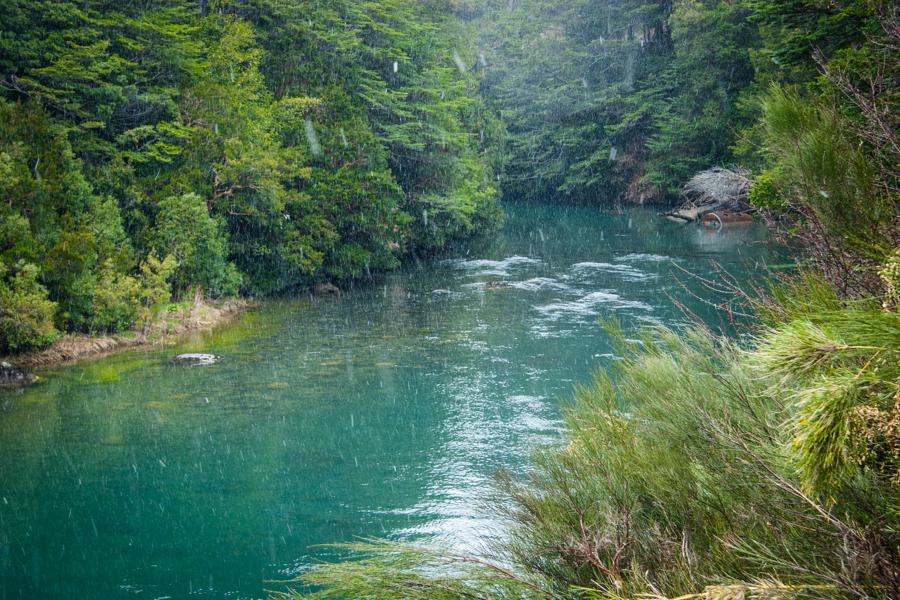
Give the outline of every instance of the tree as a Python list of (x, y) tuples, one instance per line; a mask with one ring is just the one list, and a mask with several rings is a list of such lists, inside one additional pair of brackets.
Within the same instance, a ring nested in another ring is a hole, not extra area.
[(173, 271), (172, 279), (175, 291), (180, 294), (198, 288), (215, 296), (234, 294), (239, 283), (239, 277), (233, 266), (227, 260), (228, 247), (222, 222), (208, 215), (206, 202), (196, 194), (186, 194), (181, 196), (171, 196), (160, 203), (155, 230), (154, 250), (160, 255), (171, 256), (178, 262)]
[(0, 260), (0, 352), (12, 353), (43, 348), (53, 342), (57, 335), (53, 321), (56, 305), (48, 299), (47, 291), (38, 281), (38, 269), (35, 265), (19, 262), (12, 271)]

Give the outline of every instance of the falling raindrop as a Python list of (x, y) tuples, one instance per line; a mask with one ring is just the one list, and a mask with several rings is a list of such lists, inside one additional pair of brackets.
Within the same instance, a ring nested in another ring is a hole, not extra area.
[(456, 50), (454, 50), (452, 56), (453, 60), (457, 67), (460, 73), (465, 73), (467, 69), (465, 64), (460, 56)]
[(310, 148), (311, 153), (315, 156), (319, 156), (321, 153), (321, 147), (314, 127), (311, 120), (307, 118), (304, 123), (305, 134)]

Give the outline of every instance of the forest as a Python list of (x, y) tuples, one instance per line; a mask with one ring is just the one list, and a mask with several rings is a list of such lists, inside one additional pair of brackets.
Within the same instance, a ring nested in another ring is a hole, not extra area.
[(291, 296), (326, 281), (346, 287), (446, 251), (461, 240), (493, 235), (503, 223), (502, 205), (533, 202), (615, 211), (647, 205), (658, 211), (679, 204), (685, 184), (700, 171), (723, 166), (745, 175), (754, 216), (797, 257), (795, 267), (742, 281), (725, 271), (693, 280), (700, 299), (723, 314), (745, 318), (736, 336), (687, 315), (681, 324), (642, 328), (613, 315), (602, 322), (617, 356), (566, 403), (564, 443), (535, 448), (527, 475), (501, 471), (491, 485), (508, 535), (479, 557), (436, 545), (368, 539), (336, 547), (350, 559), (320, 563), (272, 592), (278, 598), (531, 598), (664, 599), (900, 598), (900, 73), (900, 7), (890, 0), (523, 0), (6, 0), (0, 11), (0, 356), (40, 350), (69, 334), (94, 335), (141, 330), (179, 302)]
[(169, 0), (142, 2), (4, 2), (0, 10), (0, 71), (2, 75), (2, 197), (0, 353), (42, 348), (63, 332), (107, 332), (127, 329), (153, 318), (168, 301), (198, 292), (211, 297), (279, 294), (326, 279), (344, 280), (395, 267), (404, 255), (432, 252), (453, 238), (492, 226), (499, 218), (494, 168), (499, 123), (478, 95), (478, 79), (466, 71), (467, 29), (442, 2), (318, 2), (286, 1), (215, 2)]

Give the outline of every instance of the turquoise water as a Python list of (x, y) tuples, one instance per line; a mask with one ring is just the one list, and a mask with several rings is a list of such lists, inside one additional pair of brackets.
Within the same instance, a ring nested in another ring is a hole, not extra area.
[[(714, 232), (663, 222), (644, 209), (611, 214), (584, 207), (513, 205), (503, 232), (459, 247), (444, 258), (421, 262), (350, 290), (340, 299), (308, 298), (270, 303), (225, 329), (187, 341), (180, 348), (127, 354), (43, 373), (41, 383), (19, 394), (0, 394), (0, 598), (259, 598), (278, 586), (265, 580), (294, 578), (316, 561), (335, 557), (335, 551), (315, 545), (367, 537), (435, 540), (465, 551), (477, 551), (502, 529), (484, 505), (497, 469), (526, 470), (529, 447), (557, 442), (562, 434), (561, 407), (574, 384), (588, 382), (594, 369), (615, 359), (597, 319), (616, 316), (628, 327), (683, 322), (673, 297), (715, 324), (711, 309), (693, 300), (678, 281), (697, 287), (681, 270), (709, 276), (716, 260), (740, 280), (776, 258), (759, 229)], [(221, 353), (225, 362), (211, 367), (175, 367), (167, 362), (178, 350)]]

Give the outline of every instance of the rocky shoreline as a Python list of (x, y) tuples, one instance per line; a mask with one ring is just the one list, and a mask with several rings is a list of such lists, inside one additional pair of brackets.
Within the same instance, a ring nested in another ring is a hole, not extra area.
[(195, 332), (209, 330), (229, 322), (254, 305), (252, 301), (231, 299), (218, 304), (209, 304), (201, 300), (176, 311), (167, 313), (157, 321), (139, 331), (134, 330), (121, 334), (105, 336), (73, 335), (63, 336), (44, 350), (0, 358), (0, 362), (8, 364), (10, 373), (14, 371), (21, 373), (23, 377), (9, 377), (0, 382), (0, 389), (22, 387), (34, 382), (35, 378), (30, 371), (97, 358), (129, 349), (165, 346), (173, 343), (185, 335)]

